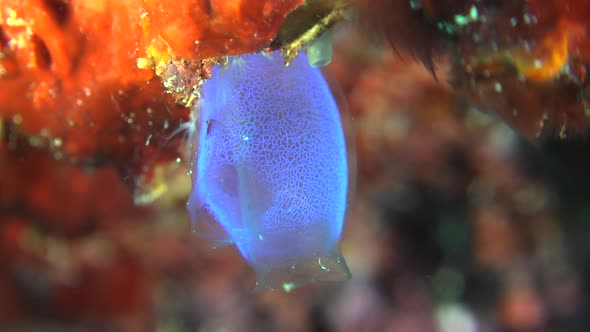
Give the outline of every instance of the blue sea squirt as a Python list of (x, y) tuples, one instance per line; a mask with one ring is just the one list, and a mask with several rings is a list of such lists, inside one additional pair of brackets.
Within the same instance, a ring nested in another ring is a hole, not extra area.
[(209, 237), (218, 244), (234, 244), (257, 274), (257, 289), (281, 288), (287, 291), (303, 284), (319, 281), (340, 281), (350, 277), (350, 272), (338, 249), (338, 244), (345, 216), (348, 184), (347, 152), (340, 114), (329, 87), (318, 69), (310, 66), (305, 53), (301, 53), (286, 67), (280, 53), (261, 53), (229, 58), (228, 62), (213, 69), (211, 79), (204, 83), (198, 107), (197, 132), (193, 165), (193, 187), (187, 206), (198, 235)]

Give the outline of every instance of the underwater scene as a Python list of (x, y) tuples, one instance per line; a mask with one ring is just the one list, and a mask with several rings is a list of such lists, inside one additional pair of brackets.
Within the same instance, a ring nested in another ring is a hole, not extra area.
[(380, 331), (403, 332), (582, 332), (590, 331), (590, 1), (584, 0), (85, 0), (0, 0), (0, 332), (71, 332)]

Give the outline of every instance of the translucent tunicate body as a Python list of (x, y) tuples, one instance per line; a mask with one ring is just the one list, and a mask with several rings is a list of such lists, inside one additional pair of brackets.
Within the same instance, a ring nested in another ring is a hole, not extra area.
[(324, 280), (332, 281), (345, 279), (350, 276), (346, 263), (338, 251), (338, 243), (342, 231), (346, 207), (348, 180), (348, 170), (345, 140), (338, 108), (320, 71), (310, 66), (303, 52), (286, 68), (279, 53), (267, 54), (260, 53), (230, 58), (227, 64), (213, 69), (211, 78), (204, 84), (199, 104), (198, 135), (193, 166), (193, 186), (188, 205), (193, 222), (201, 235), (211, 238), (219, 244), (234, 243), (244, 257), (257, 273), (257, 287), (262, 288), (282, 288), (287, 290), (305, 283)]

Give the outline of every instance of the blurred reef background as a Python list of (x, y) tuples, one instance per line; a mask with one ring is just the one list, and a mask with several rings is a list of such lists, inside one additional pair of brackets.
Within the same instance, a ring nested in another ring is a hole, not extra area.
[[(590, 146), (587, 133), (590, 125), (589, 62), (590, 1), (580, 0), (454, 0), (280, 0), (140, 0), (0, 0), (0, 331), (341, 331), (464, 332), (587, 331), (590, 324)], [(252, 293), (256, 276), (233, 247), (211, 250), (208, 243), (193, 236), (185, 205), (191, 184), (185, 132), (177, 131), (191, 120), (190, 108), (198, 101), (200, 84), (209, 77), (212, 66), (229, 56), (280, 48), (288, 59), (330, 28), (333, 40), (333, 59), (323, 70), (350, 121), (346, 130), (357, 158), (356, 186), (341, 246), (354, 278), (344, 283), (311, 285), (286, 293), (280, 291)]]

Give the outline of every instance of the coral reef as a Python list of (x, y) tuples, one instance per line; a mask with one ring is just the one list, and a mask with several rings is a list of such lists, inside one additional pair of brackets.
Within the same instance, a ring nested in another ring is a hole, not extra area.
[[(44, 309), (36, 305), (43, 303), (54, 308), (50, 314), (60, 318), (90, 316), (102, 320), (147, 311), (146, 275), (133, 254), (110, 236), (120, 227), (137, 227), (153, 213), (154, 208), (138, 206), (153, 202), (166, 188), (162, 175), (168, 164), (183, 160), (184, 135), (176, 130), (189, 120), (190, 108), (196, 99), (199, 87), (215, 60), (208, 59), (227, 55), (254, 52), (270, 44), (288, 13), (301, 4), (301, 0), (281, 1), (175, 1), (106, 0), (96, 1), (39, 0), (22, 1), (0, 0), (0, 232), (2, 236), (0, 287), (0, 321), (12, 320)], [(99, 245), (87, 244), (96, 238)], [(29, 305), (20, 306), (21, 299)]]
[(590, 13), (590, 7), (585, 0), (557, 1), (543, 1), (539, 0), (506, 2), (469, 0), (457, 1), (437, 1), (425, 0), (415, 1), (393, 0), (365, 1), (359, 0), (359, 6), (374, 29), (386, 35), (394, 46), (414, 54), (427, 64), (428, 68), (433, 68), (433, 57), (448, 56), (451, 61), (453, 74), (450, 78), (456, 91), (468, 99), (472, 106), (498, 114), (521, 134), (533, 139), (543, 136), (584, 135), (590, 124), (588, 108), (587, 75), (590, 50), (587, 45)]
[[(560, 139), (587, 131), (587, 30), (590, 5), (585, 1), (398, 0), (306, 1), (235, 0), (179, 1), (131, 0), (0, 0), (0, 331), (177, 331), (216, 330), (257, 331), (360, 330), (427, 331), (585, 331), (590, 322), (587, 301), (590, 253), (587, 246), (590, 184), (587, 142)], [(211, 251), (207, 243), (193, 236), (185, 206), (191, 183), (183, 149), (184, 133), (177, 131), (190, 120), (189, 107), (199, 98), (199, 87), (210, 74), (212, 65), (227, 55), (253, 52), (264, 48), (296, 51), (338, 21), (349, 17), (351, 3), (358, 9), (361, 25), (335, 24), (333, 61), (324, 71), (340, 106), (351, 116), (347, 126), (358, 155), (358, 175), (341, 248), (354, 277), (347, 283), (304, 287), (287, 294), (280, 292), (251, 293), (256, 275), (232, 248)], [(559, 138), (532, 147), (518, 136), (533, 137)], [(500, 114), (516, 132), (476, 109)], [(384, 34), (398, 54), (381, 42)], [(412, 55), (427, 65), (413, 63)]]

